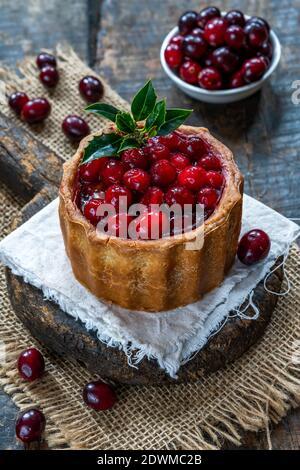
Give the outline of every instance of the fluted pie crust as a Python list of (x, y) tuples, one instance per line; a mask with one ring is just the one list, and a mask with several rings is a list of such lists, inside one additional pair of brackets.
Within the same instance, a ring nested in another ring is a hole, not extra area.
[[(234, 161), (231, 151), (211, 135), (207, 129), (198, 127), (182, 126), (177, 130), (187, 135), (198, 135), (208, 142), (222, 158), (223, 171), (226, 181), (221, 199), (213, 214), (204, 222), (203, 226), (181, 236), (155, 240), (126, 240), (98, 233), (93, 225), (83, 216), (73, 200), (74, 185), (76, 174), (83, 150), (91, 136), (83, 140), (73, 158), (64, 164), (64, 171), (60, 189), (59, 215), (66, 251), (71, 263), (74, 274), (77, 280), (102, 301), (111, 302), (128, 309), (155, 312), (171, 309), (197, 301), (206, 293), (219, 285), (233, 264), (236, 252), (241, 223), (243, 184), (243, 178)], [(200, 230), (204, 231), (204, 246), (199, 250), (185, 250), (186, 242), (194, 239)], [(112, 132), (111, 125), (106, 132)]]

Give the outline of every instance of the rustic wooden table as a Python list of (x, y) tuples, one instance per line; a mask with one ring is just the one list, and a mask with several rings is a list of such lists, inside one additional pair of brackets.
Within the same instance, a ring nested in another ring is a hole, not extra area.
[[(265, 86), (262, 92), (242, 102), (224, 106), (200, 104), (185, 96), (172, 85), (161, 69), (159, 59), (159, 50), (162, 39), (176, 22), (177, 18), (187, 7), (187, 2), (179, 0), (99, 0), (53, 0), (49, 3), (44, 0), (33, 0), (26, 2), (22, 0), (0, 0), (1, 13), (0, 18), (0, 60), (12, 66), (27, 53), (37, 53), (42, 48), (54, 46), (58, 41), (67, 40), (83, 59), (109, 79), (110, 83), (124, 98), (129, 99), (133, 93), (148, 77), (152, 77), (161, 95), (166, 96), (171, 106), (193, 107), (194, 111), (191, 123), (207, 126), (233, 150), (239, 165), (245, 176), (245, 191), (289, 217), (299, 218), (300, 183), (299, 178), (300, 104), (292, 104), (293, 81), (300, 79), (299, 0), (229, 1), (213, 1), (215, 5), (225, 10), (236, 7), (247, 13), (266, 17), (278, 34), (283, 47), (281, 65), (271, 83)], [(300, 410), (288, 414), (285, 420), (270, 431), (273, 449), (300, 449)], [(14, 421), (17, 409), (7, 395), (0, 391), (0, 449), (20, 448), (14, 437)], [(266, 432), (257, 434), (247, 433), (242, 447), (259, 449), (268, 448)], [(207, 2), (189, 1), (188, 8), (197, 10), (204, 7)]]

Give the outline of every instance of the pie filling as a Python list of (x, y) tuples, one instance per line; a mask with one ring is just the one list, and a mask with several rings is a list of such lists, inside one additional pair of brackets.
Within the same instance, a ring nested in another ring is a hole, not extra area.
[(177, 235), (196, 228), (214, 212), (220, 200), (225, 184), (225, 178), (222, 157), (213, 150), (209, 143), (196, 135), (185, 135), (176, 131), (164, 136), (151, 137), (142, 148), (133, 148), (123, 151), (119, 157), (102, 157), (81, 165), (76, 174), (74, 190), (74, 202), (87, 220), (93, 225), (109, 235), (123, 238), (148, 240)]

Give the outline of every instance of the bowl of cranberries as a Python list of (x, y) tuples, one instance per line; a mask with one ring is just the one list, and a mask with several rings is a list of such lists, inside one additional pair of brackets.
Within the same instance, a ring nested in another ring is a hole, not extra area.
[(257, 16), (250, 17), (237, 10), (222, 12), (216, 7), (210, 6), (202, 10), (198, 13), (194, 11), (187, 11), (180, 16), (177, 26), (171, 30), (164, 40), (161, 49), (160, 56), (163, 69), (175, 84), (185, 93), (198, 100), (211, 103), (228, 103), (243, 99), (258, 91), (275, 70), (280, 60), (281, 48), (278, 38), (265, 19)]

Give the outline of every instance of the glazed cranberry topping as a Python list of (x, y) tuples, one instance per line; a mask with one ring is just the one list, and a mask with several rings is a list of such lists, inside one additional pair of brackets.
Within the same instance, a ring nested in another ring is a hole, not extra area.
[(119, 209), (119, 198), (122, 197), (127, 198), (127, 204), (128, 208), (131, 205), (132, 201), (132, 195), (131, 191), (127, 188), (118, 184), (116, 184), (111, 186), (106, 190), (105, 195), (105, 202), (109, 204), (111, 204), (117, 209)]
[(193, 205), (195, 201), (195, 199), (193, 195), (190, 190), (184, 187), (180, 186), (174, 186), (168, 190), (165, 196), (165, 200), (168, 205), (170, 206), (174, 204), (180, 204), (183, 208), (185, 204), (189, 204)]
[(100, 221), (102, 217), (99, 214), (98, 210), (100, 206), (104, 201), (101, 199), (96, 199), (92, 198), (84, 205), (84, 209), (83, 211), (84, 215), (93, 225), (97, 225), (99, 221)]
[(185, 155), (181, 153), (174, 153), (170, 158), (170, 162), (175, 168), (177, 173), (178, 173), (185, 168), (190, 165), (190, 159)]
[(167, 160), (160, 160), (152, 165), (150, 172), (153, 185), (164, 186), (162, 187), (166, 186), (170, 184), (175, 180), (176, 176), (176, 170), (172, 164)]
[(258, 229), (254, 229), (244, 234), (239, 243), (237, 254), (238, 258), (242, 263), (247, 265), (251, 265), (260, 261), (265, 258), (268, 254), (270, 250), (271, 244), (269, 236), (262, 230)]
[(121, 183), (125, 171), (124, 168), (123, 163), (114, 158), (108, 160), (108, 162), (104, 164), (101, 174), (101, 179), (106, 186), (109, 186), (113, 184), (120, 183)]
[(116, 395), (112, 387), (106, 384), (101, 381), (97, 381), (95, 382), (91, 382), (85, 385), (83, 392), (83, 399), (87, 406), (97, 411), (109, 409), (113, 407), (117, 400)]
[(23, 106), (21, 112), (21, 116), (23, 120), (30, 124), (37, 123), (44, 121), (49, 115), (51, 111), (51, 106), (47, 99), (43, 98), (35, 98), (37, 99), (30, 100)]
[(206, 172), (203, 168), (196, 166), (190, 166), (181, 171), (181, 172), (178, 176), (178, 181), (181, 186), (183, 186), (192, 191), (197, 191), (206, 184), (207, 181), (206, 176)]
[(209, 185), (216, 189), (220, 189), (223, 186), (224, 182), (224, 178), (223, 174), (215, 171), (208, 171), (206, 174), (207, 181)]
[(150, 163), (154, 163), (160, 160), (164, 160), (169, 158), (170, 154), (170, 151), (168, 147), (158, 141), (156, 141), (146, 148), (146, 152), (148, 155)]
[(195, 160), (198, 160), (206, 151), (206, 146), (203, 140), (199, 137), (192, 137), (182, 140), (179, 146), (180, 151), (186, 154)]
[(225, 15), (225, 19), (226, 19), (229, 25), (237, 25), (241, 27), (244, 27), (245, 23), (245, 18), (242, 12), (238, 10), (231, 10)]
[(28, 443), (40, 440), (44, 431), (46, 422), (44, 414), (40, 410), (36, 409), (31, 409), (21, 413), (17, 419), (16, 424), (16, 435), (18, 439), (25, 443)]
[(184, 35), (188, 33), (194, 28), (196, 27), (197, 23), (197, 13), (193, 11), (186, 11), (179, 19), (178, 26), (180, 33)]
[(18, 359), (18, 363), (17, 364), (19, 372), (22, 378), (28, 381), (33, 381), (39, 378), (43, 375), (45, 369), (45, 365), (43, 355), (35, 348), (29, 348), (21, 353)]
[(128, 228), (129, 224), (135, 219), (133, 217), (125, 213), (120, 213), (112, 216), (108, 218), (106, 228), (105, 226), (105, 231), (108, 235), (123, 238), (128, 238)]
[(197, 17), (197, 22), (199, 27), (203, 29), (208, 21), (216, 17), (220, 17), (221, 15), (220, 10), (217, 8), (213, 6), (212, 6), (202, 9)]
[(150, 206), (155, 204), (160, 205), (163, 203), (164, 199), (164, 192), (159, 188), (154, 186), (150, 186), (146, 191), (142, 197), (140, 201), (143, 205)]
[(206, 23), (204, 30), (204, 38), (208, 43), (210, 45), (216, 47), (222, 45), (224, 42), (224, 37), (228, 24), (225, 18), (214, 18), (212, 19)]
[(79, 89), (80, 93), (85, 100), (90, 103), (94, 103), (98, 101), (102, 98), (104, 93), (104, 89), (102, 84), (99, 79), (93, 76), (85, 76), (80, 80), (79, 85)]
[(65, 135), (73, 142), (78, 142), (83, 138), (90, 134), (90, 130), (88, 123), (80, 117), (75, 115), (69, 115), (63, 120), (62, 125), (62, 129)]
[(205, 170), (209, 170), (220, 171), (222, 168), (220, 160), (218, 157), (212, 154), (206, 154), (208, 155), (204, 155), (198, 162), (198, 165), (205, 169)]
[(156, 239), (160, 238), (167, 232), (169, 225), (168, 220), (166, 214), (160, 211), (150, 210), (149, 211), (140, 216), (136, 229), (138, 238), (146, 240), (149, 239)]
[(198, 80), (198, 76), (201, 70), (201, 69), (200, 65), (196, 62), (191, 60), (186, 60), (181, 66), (179, 72), (180, 77), (186, 82), (192, 84), (197, 84)]
[(204, 205), (205, 209), (213, 209), (215, 208), (219, 198), (219, 194), (215, 189), (211, 188), (202, 188), (199, 192), (197, 196), (197, 202)]
[(165, 59), (167, 63), (170, 68), (178, 68), (181, 63), (183, 59), (183, 54), (179, 45), (177, 44), (171, 43), (173, 44), (169, 44), (165, 50)]
[(125, 173), (123, 177), (123, 181), (126, 187), (132, 190), (134, 190), (140, 192), (145, 192), (148, 187), (149, 187), (150, 183), (150, 178), (149, 174), (145, 171), (141, 169), (137, 168), (136, 168), (129, 170)]
[(56, 68), (52, 66), (48, 65), (46, 65), (46, 66), (42, 68), (40, 73), (39, 76), (41, 82), (46, 86), (50, 88), (52, 88), (56, 86), (59, 80), (59, 74)]
[(108, 161), (109, 161), (109, 157), (103, 157), (92, 161), (88, 163), (84, 164), (79, 167), (79, 175), (81, 180), (88, 183), (92, 183), (97, 181), (99, 180), (100, 172)]
[(148, 161), (146, 157), (143, 153), (142, 150), (135, 148), (131, 149), (129, 149), (122, 152), (121, 157), (124, 167), (125, 171), (133, 168), (138, 168), (146, 170), (148, 167)]
[(210, 90), (216, 90), (221, 89), (223, 84), (222, 79), (221, 73), (215, 68), (213, 67), (205, 67), (200, 73), (198, 79), (199, 85), (203, 88)]
[(8, 102), (10, 107), (19, 115), (21, 113), (22, 109), (24, 106), (29, 100), (28, 95), (22, 92), (15, 92), (10, 95), (9, 100)]
[(43, 53), (45, 52), (41, 53), (37, 56), (36, 61), (38, 68), (41, 69), (46, 66), (50, 66), (55, 67), (57, 66), (56, 57), (48, 53)]
[(192, 58), (197, 59), (203, 56), (207, 49), (207, 45), (205, 41), (202, 37), (193, 35), (189, 35), (184, 38), (182, 46), (183, 53), (187, 56)]

